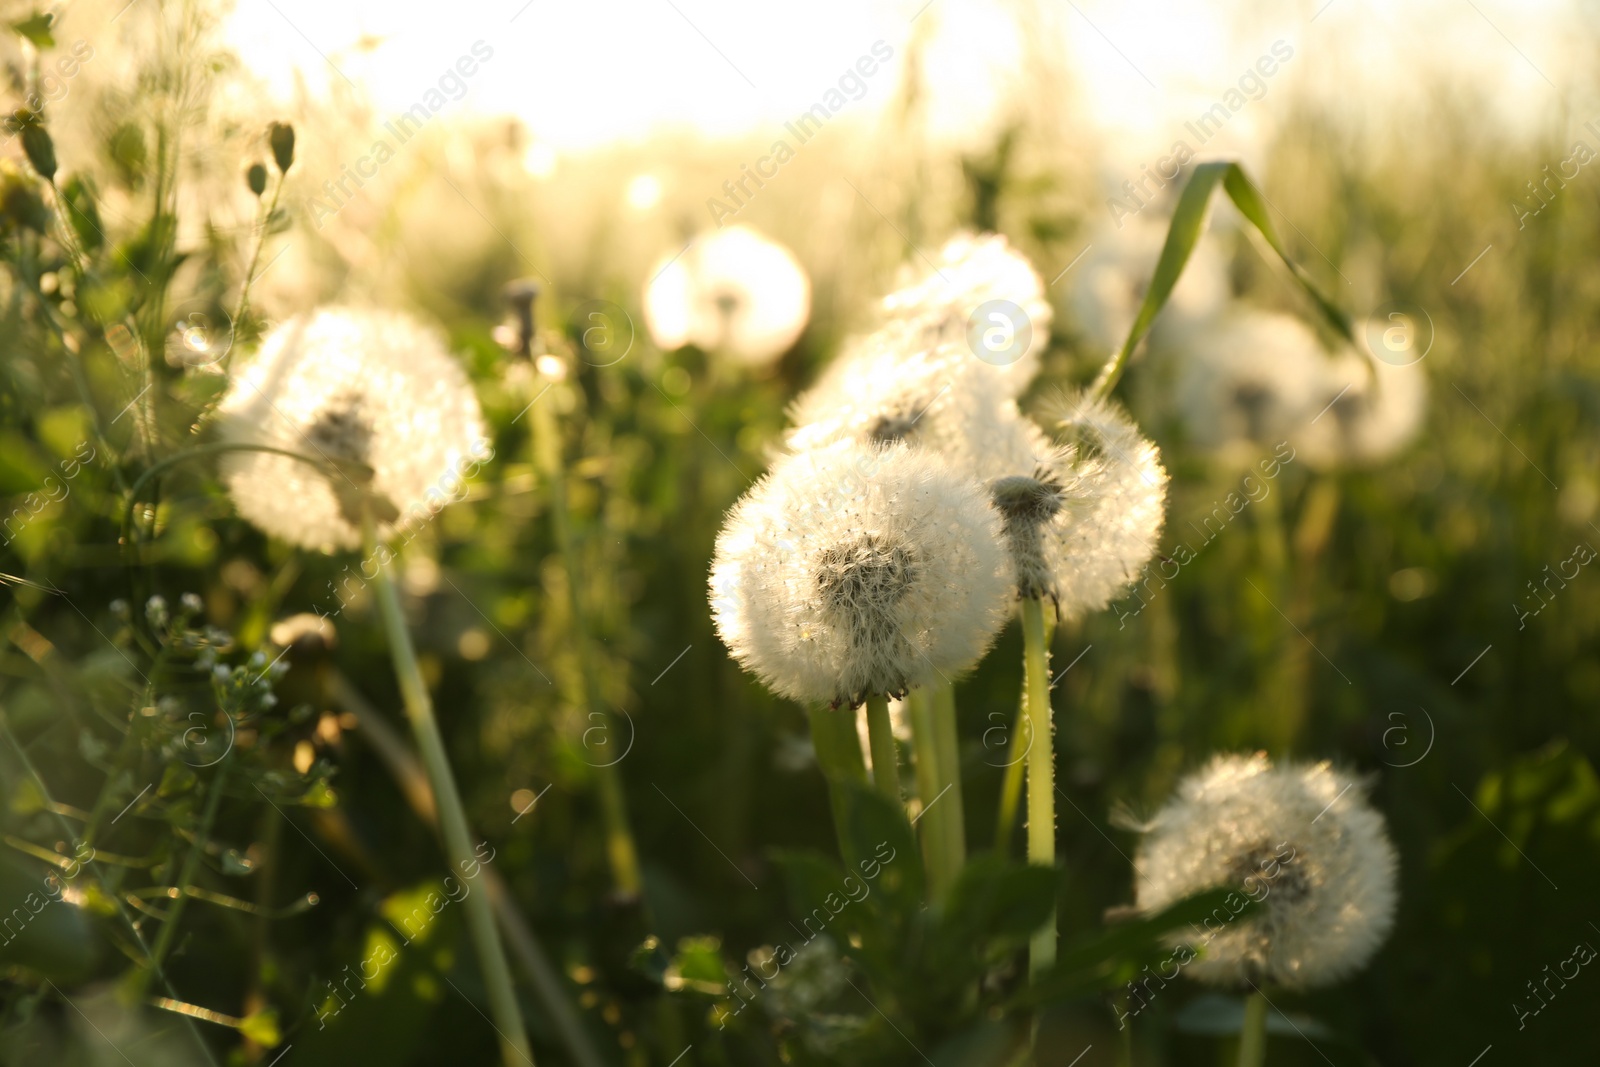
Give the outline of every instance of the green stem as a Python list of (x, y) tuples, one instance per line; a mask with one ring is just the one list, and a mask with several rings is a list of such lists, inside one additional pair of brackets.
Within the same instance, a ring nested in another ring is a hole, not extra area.
[(152, 950), (152, 960), (158, 964), (164, 961), (176, 935), (189, 895), (188, 891), (196, 876), (200, 857), (215, 821), (233, 752), (231, 746), (218, 767), (207, 795), (205, 808), (176, 885), (178, 895), (169, 907), (166, 918)]
[[(440, 827), (451, 866), (464, 871), (477, 865), (466, 816), (434, 714), (433, 707), (385, 560), (380, 557), (370, 526), (367, 535), (368, 553), (379, 564), (373, 582), (405, 708), (438, 805)], [(469, 894), (465, 899), (467, 921), (482, 971), (495, 1027), (501, 1039), (502, 1060), (509, 1066), (533, 1061), (504, 949), (500, 940), (488, 894)]]
[[(275, 186), (272, 199), (266, 210), (264, 215), (259, 216), (259, 231), (255, 236), (254, 248), (241, 287), (240, 301), (233, 319), (236, 339), (239, 331), (246, 329), (244, 320), (249, 308), (249, 291), (254, 279), (257, 265), (287, 177), (280, 172), (278, 181)], [(229, 351), (224, 357), (223, 362), (225, 367), (232, 351), (231, 345)]]
[[(1026, 708), (1032, 735), (1028, 758), (1027, 782), (1028, 823), (1027, 827), (1028, 859), (1030, 864), (1053, 867), (1055, 863), (1055, 832), (1052, 715), (1049, 702), (1048, 653), (1046, 645), (1043, 603), (1038, 597), (1022, 601), (1021, 608), (1025, 653)], [(1051, 969), (1056, 957), (1056, 920), (1053, 912), (1047, 924), (1036, 932), (1030, 942), (1030, 975), (1036, 976)]]
[(866, 710), (870, 745), (873, 763), (873, 781), (878, 790), (887, 798), (899, 805), (902, 799), (898, 771), (898, 752), (889, 714), (887, 698), (880, 694), (868, 696)]
[(938, 766), (940, 773), (939, 793), (940, 822), (945, 838), (945, 850), (950, 867), (952, 881), (966, 863), (965, 814), (960, 772), (961, 768), (954, 689), (950, 682), (941, 680), (933, 685), (933, 723), (938, 752)]
[(1265, 1060), (1267, 1029), (1268, 1003), (1264, 995), (1257, 990), (1253, 992), (1246, 998), (1239, 1046), (1238, 1067), (1262, 1067)]
[(830, 801), (842, 856), (848, 861), (850, 854), (847, 814), (840, 786), (848, 781), (866, 785), (867, 777), (853, 711), (817, 706), (809, 712), (810, 730), (818, 764), (829, 786)]
[(908, 694), (906, 702), (911, 722), (916, 788), (922, 807), (919, 817), (925, 867), (935, 899), (942, 896), (950, 884), (952, 871), (947, 851), (948, 840), (939, 822), (943, 812), (933, 802), (939, 797), (943, 772), (937, 738), (932, 695), (928, 687), (919, 687)]

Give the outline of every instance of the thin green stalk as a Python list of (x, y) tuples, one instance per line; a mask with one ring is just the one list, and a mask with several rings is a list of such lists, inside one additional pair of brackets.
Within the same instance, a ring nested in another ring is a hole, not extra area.
[(1246, 998), (1239, 1046), (1238, 1067), (1260, 1067), (1264, 1064), (1267, 1032), (1268, 1003), (1263, 994), (1257, 989)]
[[(233, 320), (236, 333), (245, 329), (245, 316), (249, 309), (249, 293), (271, 223), (273, 215), (277, 209), (286, 178), (281, 171), (270, 202), (263, 214), (258, 214), (258, 231), (255, 235), (254, 248), (242, 283), (239, 303)], [(232, 350), (231, 346), (223, 358), (223, 366), (227, 365)]]
[(879, 792), (896, 804), (902, 801), (898, 771), (898, 751), (892, 728), (886, 696), (875, 694), (867, 697), (866, 710), (870, 745), (873, 763), (873, 781)]
[(925, 867), (935, 899), (948, 889), (953, 874), (947, 850), (948, 839), (939, 823), (942, 813), (934, 801), (939, 797), (943, 775), (934, 719), (933, 699), (929, 687), (919, 687), (908, 694), (906, 702), (911, 722), (915, 779), (922, 810), (919, 818)]
[(152, 958), (155, 963), (163, 963), (173, 942), (189, 897), (188, 888), (192, 885), (197, 874), (200, 856), (209, 837), (218, 811), (233, 753), (231, 746), (219, 764), (206, 798), (206, 805), (189, 851), (176, 884), (179, 893), (168, 909), (164, 923), (152, 949)]
[(938, 800), (940, 824), (944, 834), (945, 848), (953, 878), (966, 863), (965, 819), (954, 689), (950, 682), (942, 680), (932, 685), (934, 733), (937, 745), (940, 777)]
[(818, 764), (829, 786), (830, 802), (842, 856), (848, 860), (850, 853), (847, 819), (839, 785), (846, 782), (867, 783), (867, 777), (853, 711), (817, 706), (809, 712), (810, 730)]
[[(1028, 758), (1027, 783), (1028, 822), (1027, 828), (1028, 860), (1030, 864), (1053, 867), (1055, 863), (1055, 831), (1052, 716), (1049, 701), (1048, 652), (1046, 644), (1043, 604), (1037, 597), (1022, 601), (1021, 608), (1025, 653), (1025, 683), (1027, 712), (1032, 735)], [(1051, 969), (1056, 959), (1056, 920), (1053, 911), (1050, 919), (1030, 940), (1030, 975), (1036, 976)]]
[[(446, 855), (452, 867), (465, 871), (476, 864), (469, 828), (429, 695), (387, 566), (377, 555), (377, 546), (369, 527), (367, 539), (368, 552), (378, 564), (374, 586), (407, 714), (436, 799)], [(464, 898), (468, 925), (481, 967), (495, 1027), (500, 1037), (502, 1058), (508, 1066), (534, 1063), (504, 949), (500, 940), (488, 894), (470, 894)]]
[[(549, 488), (552, 530), (565, 566), (572, 628), (570, 637), (582, 681), (584, 703), (591, 719), (597, 717), (607, 739), (619, 736), (612, 728), (612, 719), (601, 700), (588, 643), (588, 629), (580, 585), (582, 571), (575, 551), (568, 510), (559, 434), (552, 403), (539, 404), (536, 397), (532, 410), (535, 458)], [(615, 760), (596, 765), (609, 859), (618, 891), (631, 898), (642, 899), (643, 887), (637, 850), (630, 828), (620, 770)]]

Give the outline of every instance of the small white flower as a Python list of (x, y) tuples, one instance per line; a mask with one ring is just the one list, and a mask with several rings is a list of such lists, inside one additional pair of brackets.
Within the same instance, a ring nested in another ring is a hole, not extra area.
[(1208, 889), (1226, 888), (1260, 902), (1254, 913), (1233, 918), (1230, 907), (1180, 939), (1200, 946), (1200, 957), (1186, 968), (1198, 981), (1235, 986), (1268, 982), (1292, 988), (1316, 987), (1336, 981), (1364, 966), (1389, 934), (1397, 901), (1397, 857), (1381, 816), (1367, 801), (1362, 784), (1325, 763), (1273, 766), (1264, 754), (1215, 757), (1203, 770), (1181, 781), (1176, 794), (1148, 823), (1135, 862), (1138, 907), (1149, 914)]
[(642, 300), (647, 326), (656, 346), (669, 351), (689, 344), (751, 366), (768, 364), (794, 345), (809, 318), (811, 299), (810, 282), (803, 268), (789, 250), (743, 225), (738, 224), (698, 234), (684, 251), (664, 256), (652, 267)]
[(718, 538), (710, 581), (711, 603), (719, 634), (736, 659), (778, 693), (802, 702), (858, 705), (869, 694), (899, 695), (914, 686), (961, 673), (982, 657), (1004, 619), (1009, 590), (996, 517), (978, 486), (950, 472), (937, 457), (899, 444), (887, 446), (841, 443), (782, 457), (730, 512)]
[(256, 356), (236, 372), (220, 408), (224, 441), (284, 449), (319, 461), (320, 467), (274, 453), (244, 451), (225, 454), (221, 470), (239, 513), (267, 533), (308, 549), (354, 548), (362, 542), (362, 509), (371, 509), (379, 539), (428, 517), (459, 493), (464, 468), (482, 456), (487, 444), (477, 400), (464, 373), (434, 334), (404, 316), (385, 312), (326, 309), (288, 321), (269, 332)]
[[(1170, 219), (1138, 217), (1125, 220), (1120, 228), (1108, 226), (1090, 234), (1084, 259), (1071, 269), (1069, 303), (1078, 332), (1095, 352), (1107, 354), (1121, 347), (1142, 304), (1166, 238)], [(1155, 321), (1152, 343), (1185, 330), (1221, 309), (1231, 293), (1226, 261), (1215, 238), (1203, 233), (1166, 305)]]

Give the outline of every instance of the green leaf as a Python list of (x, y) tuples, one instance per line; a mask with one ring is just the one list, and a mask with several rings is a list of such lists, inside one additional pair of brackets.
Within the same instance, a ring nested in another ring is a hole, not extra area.
[(11, 28), (18, 34), (28, 40), (37, 47), (42, 49), (54, 47), (55, 41), (51, 32), (53, 15), (46, 13), (35, 13), (32, 17), (11, 23)]
[[(1228, 922), (1244, 921), (1252, 913), (1257, 904), (1236, 889), (1220, 888), (1203, 892), (1171, 906), (1157, 914), (1114, 925), (1062, 949), (1055, 968), (1018, 997), (1017, 1004), (1037, 1004), (1082, 994), (1100, 988), (1119, 964), (1140, 960), (1162, 951), (1168, 934), (1182, 927), (1194, 927), (1220, 912), (1231, 917)], [(1237, 908), (1230, 906), (1230, 901), (1243, 904)]]
[(96, 252), (104, 245), (105, 237), (95, 200), (95, 189), (83, 176), (74, 174), (62, 185), (62, 197), (66, 204), (69, 220), (82, 247), (90, 253)]
[(964, 865), (951, 889), (940, 920), (941, 931), (958, 942), (971, 942), (998, 938), (1025, 939), (1049, 919), (1055, 907), (1060, 874), (1056, 868), (1020, 864), (992, 855), (983, 855)]
[(848, 845), (847, 861), (853, 874), (858, 872), (889, 898), (902, 914), (909, 915), (920, 909), (923, 893), (923, 869), (913, 831), (902, 807), (864, 783), (842, 780), (833, 786), (840, 797)]
[(1236, 162), (1219, 161), (1197, 164), (1182, 192), (1147, 292), (1122, 346), (1104, 366), (1093, 388), (1098, 396), (1107, 396), (1117, 382), (1131, 353), (1148, 332), (1173, 291), (1205, 227), (1212, 192), (1220, 182), (1240, 213), (1251, 223), (1282, 260), (1335, 332), (1354, 345), (1355, 334), (1347, 316), (1321, 291), (1307, 273), (1289, 258), (1273, 227), (1261, 195)]
[(675, 953), (663, 976), (663, 982), (669, 990), (683, 989), (715, 996), (726, 995), (729, 978), (721, 951), (721, 940), (714, 936), (680, 938)]

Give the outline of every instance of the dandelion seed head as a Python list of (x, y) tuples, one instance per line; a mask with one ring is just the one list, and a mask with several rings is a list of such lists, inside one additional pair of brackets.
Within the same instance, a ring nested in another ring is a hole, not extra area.
[(222, 436), (226, 442), (282, 449), (320, 461), (317, 466), (280, 454), (246, 451), (226, 454), (221, 472), (240, 514), (267, 533), (307, 549), (353, 548), (361, 544), (363, 509), (370, 510), (380, 539), (430, 515), (459, 490), (462, 469), (487, 446), (477, 400), (462, 369), (434, 334), (403, 315), (330, 307), (274, 327), (250, 362), (237, 368), (220, 408)]
[(812, 287), (804, 270), (788, 249), (740, 223), (697, 235), (686, 249), (664, 256), (651, 269), (643, 300), (646, 325), (657, 346), (668, 351), (691, 344), (746, 365), (759, 366), (770, 362), (792, 347), (809, 319)]
[[(883, 329), (891, 349), (904, 353), (937, 351), (947, 377), (964, 382), (975, 378), (992, 379), (1000, 395), (1015, 399), (1038, 373), (1039, 355), (1047, 345), (1053, 310), (1044, 297), (1044, 283), (1027, 258), (1012, 248), (1004, 237), (996, 234), (959, 234), (947, 241), (931, 266), (919, 260), (905, 267), (898, 288), (882, 300)], [(1028, 326), (1028, 344), (985, 359), (977, 355), (987, 321), (972, 322), (977, 309), (997, 300), (1013, 307), (1014, 327)]]
[(1397, 901), (1397, 857), (1381, 816), (1366, 799), (1363, 784), (1324, 762), (1273, 765), (1264, 754), (1219, 756), (1180, 783), (1176, 795), (1146, 824), (1136, 860), (1138, 906), (1149, 914), (1210, 888), (1225, 888), (1260, 902), (1250, 915), (1211, 920), (1183, 940), (1203, 942), (1199, 958), (1186, 968), (1195, 979), (1216, 985), (1277, 984), (1296, 989), (1331, 984), (1364, 966), (1389, 934)]
[(730, 512), (718, 540), (711, 576), (711, 604), (719, 633), (737, 660), (779, 694), (801, 701), (857, 704), (871, 693), (892, 695), (964, 671), (981, 657), (1003, 621), (1008, 591), (996, 515), (977, 486), (952, 473), (937, 457), (901, 444), (879, 446), (845, 441), (782, 457)]
[(1071, 488), (1070, 505), (1049, 525), (1057, 596), (1062, 612), (1071, 618), (1102, 609), (1132, 585), (1156, 553), (1164, 519), (1168, 477), (1155, 444), (1143, 435), (1120, 406), (1079, 393), (1063, 393), (1046, 406), (1047, 422), (1066, 436), (1071, 451), (1058, 452), (1070, 466), (1070, 478), (1057, 476), (1063, 486)]

